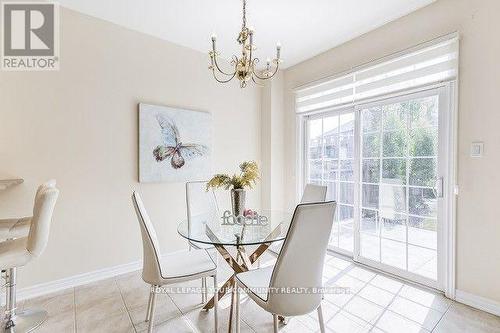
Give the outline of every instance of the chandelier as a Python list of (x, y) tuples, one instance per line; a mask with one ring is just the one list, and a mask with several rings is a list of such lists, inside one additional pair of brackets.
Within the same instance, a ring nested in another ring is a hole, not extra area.
[(246, 22), (246, 0), (243, 0), (243, 18), (242, 29), (238, 36), (237, 41), (241, 46), (242, 50), (240, 59), (234, 54), (230, 63), (234, 70), (230, 72), (223, 71), (220, 67), (217, 61), (218, 53), (216, 49), (216, 36), (212, 34), (212, 49), (209, 53), (211, 64), (209, 67), (216, 81), (222, 83), (226, 83), (230, 81), (235, 77), (240, 81), (240, 87), (244, 88), (250, 80), (261, 86), (259, 80), (264, 80), (272, 78), (277, 72), (281, 61), (280, 56), (281, 46), (278, 41), (276, 48), (276, 58), (271, 61), (268, 57), (265, 69), (260, 74), (256, 71), (256, 67), (260, 60), (253, 57), (253, 52), (256, 48), (253, 44), (253, 40), (254, 32), (252, 28), (248, 28)]

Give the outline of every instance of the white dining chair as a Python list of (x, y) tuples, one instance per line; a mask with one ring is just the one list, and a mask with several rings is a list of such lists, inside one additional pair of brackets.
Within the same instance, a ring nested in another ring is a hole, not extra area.
[(312, 184), (306, 184), (300, 202), (301, 203), (322, 202), (326, 200), (327, 190), (327, 186)]
[(40, 325), (47, 319), (48, 315), (46, 311), (40, 310), (23, 309), (22, 311), (17, 311), (16, 298), (16, 290), (17, 268), (26, 265), (43, 254), (48, 242), (54, 208), (60, 191), (54, 187), (45, 187), (38, 192), (36, 196), (33, 211), (33, 216), (30, 221), (28, 236), (4, 241), (0, 243), (0, 268), (6, 271), (6, 281), (5, 286), (7, 299), (1, 332), (30, 332)]
[[(171, 254), (162, 256), (156, 233), (139, 194), (134, 191), (132, 195), (132, 199), (139, 223), (142, 237), (143, 247), (143, 266), (142, 277), (145, 282), (151, 285), (151, 289), (146, 316), (146, 322), (149, 322), (148, 333), (153, 332), (156, 298), (158, 291), (158, 287), (176, 283), (212, 277), (214, 284), (214, 295), (217, 295), (217, 266), (205, 249), (194, 250), (187, 252)], [(218, 323), (217, 308), (217, 297), (214, 297), (214, 306), (215, 332), (217, 332)]]
[[(186, 199), (187, 213), (188, 229), (192, 231), (192, 228), (204, 228), (203, 221), (208, 222), (219, 216), (219, 210), (216, 197), (213, 190), (207, 190), (207, 181), (191, 181), (186, 183)], [(208, 249), (214, 248), (214, 245), (189, 241), (190, 248), (200, 249), (203, 248)]]
[[(27, 237), (29, 232), (30, 227), (33, 216), (27, 217), (20, 217), (14, 218), (0, 219), (0, 240), (12, 239), (16, 238)], [(34, 202), (36, 202), (42, 192), (46, 188), (55, 188), (56, 184), (55, 180), (51, 179), (40, 185), (37, 190), (35, 196)]]
[[(204, 228), (203, 222), (207, 223), (218, 217), (219, 211), (215, 194), (213, 190), (207, 190), (207, 181), (191, 181), (186, 183), (186, 202), (187, 210), (188, 232), (190, 233), (196, 231), (192, 229), (199, 229)], [(214, 246), (210, 244), (195, 242), (188, 240), (189, 249), (200, 249), (213, 250)], [(207, 283), (206, 278), (202, 278), (202, 303), (207, 302)], [(217, 253), (215, 252), (213, 255), (217, 266), (218, 262)]]
[[(312, 184), (306, 184), (301, 199), (300, 203), (323, 202), (326, 200), (327, 190), (327, 186)], [(282, 241), (278, 242), (274, 242), (268, 249), (268, 252), (276, 257), (279, 253), (281, 249), (283, 242)]]
[[(336, 204), (333, 200), (328, 202), (299, 204), (296, 208), (281, 251), (275, 265), (242, 273), (236, 274), (236, 288), (233, 288), (233, 299), (235, 311), (236, 332), (240, 332), (240, 320), (239, 289), (244, 288), (250, 298), (263, 309), (273, 315), (273, 321), (274, 333), (278, 332), (278, 315), (285, 316), (299, 316), (317, 310), (321, 333), (325, 332), (323, 317), (321, 308), (322, 292), (294, 293), (284, 293), (291, 288), (306, 288), (320, 290), (322, 286), (322, 281), (324, 261), (332, 228)], [(261, 288), (269, 288), (267, 291)]]

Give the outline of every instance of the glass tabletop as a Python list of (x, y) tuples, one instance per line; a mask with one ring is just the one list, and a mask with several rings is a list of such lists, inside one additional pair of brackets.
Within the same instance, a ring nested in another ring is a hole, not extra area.
[(292, 217), (292, 213), (268, 210), (264, 210), (245, 216), (247, 217), (240, 216), (236, 218), (228, 211), (218, 214), (199, 214), (191, 217), (190, 224), (187, 219), (178, 224), (178, 233), (183, 237), (191, 241), (201, 243), (215, 245), (228, 245), (233, 246), (242, 245), (255, 245), (283, 240), (286, 236), (290, 222)]

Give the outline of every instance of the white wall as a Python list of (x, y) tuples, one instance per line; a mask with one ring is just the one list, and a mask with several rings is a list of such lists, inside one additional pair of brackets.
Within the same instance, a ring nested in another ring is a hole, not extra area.
[[(500, 45), (498, 36), (500, 32), (500, 0), (438, 0), (437, 2), (311, 59), (285, 70), (286, 139), (285, 152), (287, 207), (294, 205), (296, 173), (295, 162), (295, 120), (292, 89), (302, 84), (316, 80), (330, 74), (338, 73), (359, 65), (448, 33), (459, 31), (461, 36), (460, 47), (459, 119), (458, 183), (461, 191), (458, 198), (457, 221), (457, 288), (469, 293), (500, 301), (500, 225), (497, 207), (500, 185), (498, 166), (500, 162), (500, 114), (498, 99), (500, 87)], [(479, 159), (468, 156), (471, 141), (485, 141), (485, 156)]]
[[(186, 242), (176, 232), (177, 223), (185, 217), (184, 183), (138, 184), (138, 102), (144, 102), (183, 107), (211, 112), (213, 116), (213, 171), (235, 171), (239, 162), (250, 159), (260, 161), (261, 153), (260, 126), (260, 89), (250, 87), (241, 90), (236, 82), (223, 85), (214, 82), (210, 75), (207, 55), (62, 8), (61, 17), (61, 69), (57, 72), (0, 72), (0, 177), (17, 176), (24, 178), (25, 183), (0, 193), (0, 218), (29, 214), (36, 186), (49, 178), (57, 179), (61, 192), (56, 208), (48, 247), (42, 257), (22, 269), (19, 275), (21, 287), (37, 284), (138, 260), (142, 252), (139, 230), (130, 197), (133, 188), (140, 191), (156, 227), (163, 252), (186, 248)], [(260, 206), (260, 186), (250, 192), (250, 206)]]
[(279, 211), (283, 211), (285, 202), (284, 193), (285, 174), (284, 171), (284, 134), (285, 126), (284, 91), (284, 81), (283, 74), (280, 70), (271, 81), (267, 81), (265, 86), (262, 90), (261, 99), (262, 127), (261, 131), (262, 135), (262, 200), (263, 208)]

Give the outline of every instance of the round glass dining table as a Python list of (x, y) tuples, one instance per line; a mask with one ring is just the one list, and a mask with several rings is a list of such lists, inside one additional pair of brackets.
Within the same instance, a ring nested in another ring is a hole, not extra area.
[[(253, 269), (254, 264), (273, 242), (281, 241), (285, 239), (292, 217), (292, 213), (265, 210), (245, 216), (233, 217), (229, 211), (219, 214), (202, 214), (194, 215), (188, 220), (182, 221), (178, 226), (178, 234), (192, 242), (213, 245), (233, 270), (234, 274), (220, 288), (218, 294), (219, 300), (234, 286), (236, 274)], [(213, 307), (214, 299), (212, 298), (205, 304), (204, 309), (208, 310)], [(227, 251), (228, 247), (236, 248), (236, 251)], [(251, 252), (245, 247), (253, 245)]]
[(267, 210), (244, 217), (242, 216), (235, 218), (227, 211), (222, 214), (201, 214), (192, 216), (190, 220), (184, 220), (178, 226), (178, 234), (192, 242), (212, 245), (217, 246), (242, 246), (266, 244), (283, 240), (286, 236), (291, 219), (292, 214), (278, 211)]

